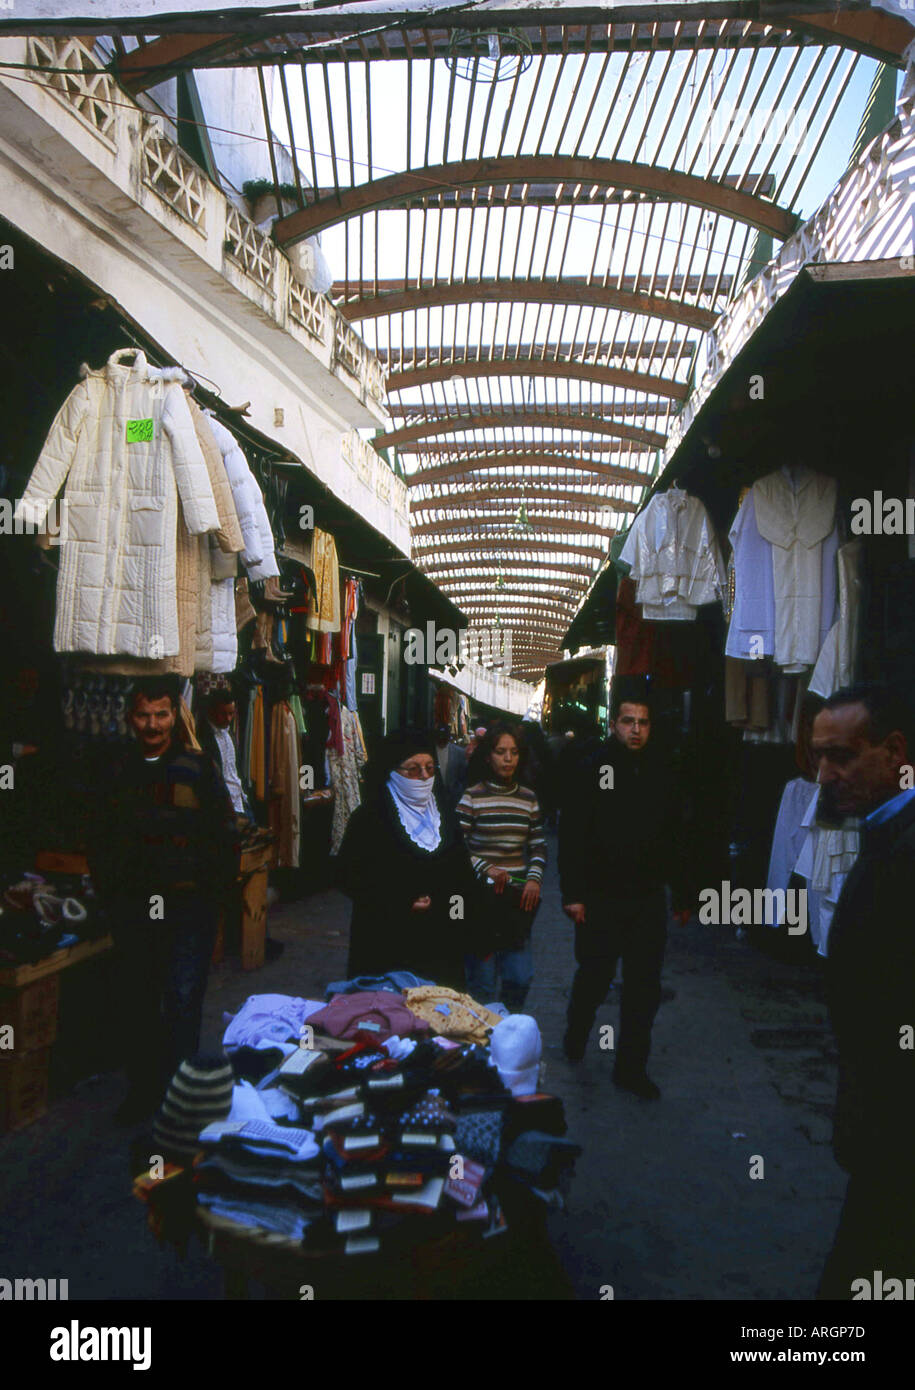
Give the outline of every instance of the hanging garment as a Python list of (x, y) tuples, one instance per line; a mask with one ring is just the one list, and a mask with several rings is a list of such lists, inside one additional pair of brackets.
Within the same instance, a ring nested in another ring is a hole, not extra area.
[(615, 675), (646, 675), (651, 670), (654, 641), (657, 628), (643, 620), (641, 610), (636, 601), (636, 585), (630, 576), (619, 580), (616, 599), (616, 643), (617, 649)]
[(235, 556), (243, 550), (244, 543), (222, 457), (212, 432), (210, 420), (193, 404), (192, 415), (216, 500), (220, 521), (220, 529), (199, 546), (198, 600), (194, 655), (194, 668), (199, 671), (229, 672), (237, 663), (237, 639), (234, 610), (234, 576), (236, 568)]
[(294, 692), (289, 696), (288, 703), (296, 723), (297, 732), (301, 735), (306, 734), (307, 730), (301, 699), (298, 693)]
[[(234, 435), (210, 413), (206, 411), (212, 432), (222, 455), (223, 463), (234, 495), (240, 490), (243, 497), (235, 499), (240, 521), (243, 515), (247, 520), (242, 529), (244, 544), (241, 559), (251, 581), (279, 576), (279, 570), (275, 554), (274, 540), (261, 489)], [(249, 514), (253, 519), (253, 527), (248, 520)]]
[(251, 736), (249, 762), (251, 784), (256, 798), (262, 801), (266, 800), (267, 792), (267, 776), (265, 738), (263, 689), (258, 685), (255, 695), (251, 720)]
[(636, 599), (642, 606), (644, 620), (695, 620), (697, 607), (721, 599), (726, 591), (726, 571), (714, 529), (702, 501), (679, 489), (672, 488), (665, 493), (656, 494), (634, 522), (618, 560), (629, 565), (631, 578), (636, 582)]
[(733, 549), (734, 583), (734, 604), (729, 626), (725, 651), (727, 657), (759, 659), (764, 656), (773, 656), (775, 651), (775, 599), (772, 544), (760, 535), (756, 520), (754, 496), (751, 490), (742, 502), (729, 532), (729, 540)]
[(756, 522), (761, 537), (772, 545), (775, 622), (774, 658), (788, 673), (797, 673), (815, 664), (835, 616), (836, 581), (835, 576), (838, 535), (835, 520), (837, 486), (835, 480), (801, 466), (781, 469), (757, 481), (752, 488)]
[(335, 541), (332, 535), (315, 527), (313, 534), (312, 553), (312, 568), (316, 586), (314, 610), (309, 612), (306, 618), (307, 627), (323, 634), (339, 631), (341, 626), (340, 582)]
[(725, 660), (725, 717), (727, 722), (739, 727), (760, 731), (769, 729), (771, 723), (770, 690), (768, 674), (760, 670), (756, 663), (741, 661), (726, 655)]
[(248, 623), (256, 619), (257, 613), (250, 601), (247, 578), (239, 578), (234, 587), (234, 599), (236, 632), (240, 632)]
[[(841, 828), (821, 827), (815, 821), (820, 792), (819, 785), (798, 777), (786, 784), (779, 808), (770, 857), (767, 885), (769, 889), (787, 889), (793, 874), (806, 881), (807, 922), (810, 935), (819, 955), (827, 956), (829, 931), (843, 885), (860, 852), (860, 826), (858, 821), (848, 821)], [(783, 926), (783, 920), (773, 920), (773, 926)]]
[(837, 560), (839, 617), (825, 639), (808, 687), (810, 692), (826, 697), (854, 682), (858, 647), (863, 583), (862, 577), (863, 547), (861, 540), (853, 540), (839, 548)]
[[(50, 504), (66, 481), (67, 538), (60, 548), (54, 650), (129, 655), (144, 658), (177, 654), (176, 544), (179, 497), (183, 507), (185, 527), (196, 536), (219, 528), (216, 503), (180, 381), (181, 371), (150, 368), (143, 353), (125, 349), (111, 355), (104, 369), (87, 372), (59, 410), (16, 512), (16, 518), (41, 529)], [(134, 355), (132, 367), (122, 360)]]
[(297, 868), (299, 864), (300, 842), (300, 805), (298, 732), (293, 714), (284, 700), (275, 704), (271, 715), (270, 758), (271, 827), (278, 832), (277, 867)]
[(359, 784), (359, 771), (366, 761), (364, 742), (358, 717), (345, 707), (340, 707), (340, 720), (343, 752), (339, 752), (329, 746), (327, 754), (334, 797), (331, 836), (331, 854), (335, 855), (339, 853), (348, 821), (353, 812), (362, 802)]

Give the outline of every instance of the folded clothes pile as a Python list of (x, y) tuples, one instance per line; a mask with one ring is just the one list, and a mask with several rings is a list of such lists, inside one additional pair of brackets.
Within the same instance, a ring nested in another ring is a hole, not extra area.
[[(353, 988), (335, 989), (327, 1003), (286, 995), (252, 995), (226, 1028), (223, 1057), (183, 1064), (158, 1122), (160, 1137), (172, 1141), (166, 1155), (189, 1166), (197, 1203), (227, 1220), (303, 1241), (314, 1252), (356, 1254), (402, 1248), (468, 1223), (483, 1236), (506, 1229), (505, 1201), (521, 1187), (550, 1203), (581, 1150), (567, 1139), (562, 1100), (539, 1091), (540, 1035), (535, 1020), (525, 1015), (493, 1016), (468, 996), (394, 975), (348, 982)], [(400, 979), (405, 992), (387, 987)]]

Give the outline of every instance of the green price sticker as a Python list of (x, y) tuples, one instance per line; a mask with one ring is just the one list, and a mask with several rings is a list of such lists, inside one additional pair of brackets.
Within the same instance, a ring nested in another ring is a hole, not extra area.
[(153, 418), (142, 419), (130, 420), (126, 421), (126, 439), (127, 443), (144, 442), (153, 442)]

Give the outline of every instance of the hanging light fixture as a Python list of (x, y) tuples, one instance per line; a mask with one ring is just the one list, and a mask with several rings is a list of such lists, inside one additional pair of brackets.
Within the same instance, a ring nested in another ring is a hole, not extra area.
[(513, 527), (513, 531), (523, 534), (531, 534), (535, 529), (529, 518), (526, 505), (526, 501), (523, 488), (522, 491), (521, 503), (517, 511)]

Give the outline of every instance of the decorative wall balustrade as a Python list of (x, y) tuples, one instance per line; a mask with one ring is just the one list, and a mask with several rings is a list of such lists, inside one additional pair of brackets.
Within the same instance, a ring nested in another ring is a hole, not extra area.
[[(92, 52), (92, 43), (76, 38), (45, 36), (28, 39), (28, 60), (54, 93), (62, 100), (98, 135), (113, 146), (115, 142), (116, 111), (113, 103), (118, 90), (115, 83)], [(95, 72), (85, 70), (95, 68)]]
[(314, 338), (322, 344), (326, 341), (326, 333), (329, 303), (325, 296), (311, 291), (290, 278), (288, 293), (288, 313), (298, 323)]
[(231, 206), (227, 210), (225, 248), (227, 256), (240, 267), (263, 288), (273, 293), (278, 252), (271, 239), (262, 232), (235, 207)]
[(201, 233), (206, 234), (206, 200), (207, 178), (190, 157), (164, 133), (160, 118), (145, 116), (141, 145), (141, 175), (143, 182), (155, 192), (181, 216)]

